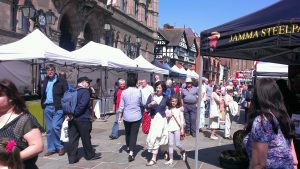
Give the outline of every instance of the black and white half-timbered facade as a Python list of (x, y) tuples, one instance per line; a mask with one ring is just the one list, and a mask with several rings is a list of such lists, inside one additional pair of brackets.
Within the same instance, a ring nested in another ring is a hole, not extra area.
[[(157, 41), (155, 45), (154, 52), (154, 58), (159, 61), (163, 63), (168, 63), (171, 67), (176, 64), (180, 63), (183, 67), (188, 68), (192, 66), (193, 68), (195, 65), (195, 60), (197, 55), (198, 47), (196, 42), (196, 38), (194, 34), (188, 34), (186, 33), (186, 29), (191, 29), (189, 28), (184, 29), (180, 28), (174, 28), (172, 29), (159, 29), (158, 34)], [(191, 30), (188, 31), (191, 32)]]

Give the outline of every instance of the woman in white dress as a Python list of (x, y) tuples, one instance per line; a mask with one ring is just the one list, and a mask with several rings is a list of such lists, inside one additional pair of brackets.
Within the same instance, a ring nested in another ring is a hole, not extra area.
[(167, 121), (165, 112), (167, 107), (168, 97), (163, 95), (164, 90), (165, 91), (166, 87), (165, 83), (161, 81), (159, 81), (155, 83), (155, 93), (154, 95), (150, 95), (145, 106), (145, 107), (150, 113), (151, 117), (151, 121), (150, 128), (146, 141), (147, 147), (149, 152), (152, 153), (152, 159), (145, 165), (150, 166), (151, 166), (156, 164), (157, 156), (159, 147), (162, 145), (166, 145), (168, 142), (168, 138)]
[(221, 96), (221, 86), (219, 85), (215, 85), (213, 89), (213, 92), (211, 96), (210, 107), (210, 114), (209, 125), (211, 130), (211, 134), (210, 138), (214, 140), (217, 140), (218, 138), (215, 133), (215, 130), (219, 128), (220, 109), (220, 104), (222, 100), (220, 96)]

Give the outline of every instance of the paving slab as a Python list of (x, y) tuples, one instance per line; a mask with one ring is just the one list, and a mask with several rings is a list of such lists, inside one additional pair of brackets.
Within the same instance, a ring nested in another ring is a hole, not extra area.
[[(83, 158), (83, 150), (80, 140), (79, 149), (79, 156), (81, 156), (80, 161), (74, 164), (68, 164), (68, 160), (67, 155), (61, 156), (55, 154), (49, 157), (45, 157), (43, 156), (46, 151), (46, 141), (44, 136), (45, 143), (44, 152), (40, 154), (37, 164), (40, 169), (141, 169), (145, 168), (150, 169), (191, 169), (195, 169), (195, 138), (189, 136), (184, 139), (182, 143), (187, 152), (187, 161), (182, 161), (179, 151), (174, 147), (174, 163), (171, 165), (166, 165), (161, 152), (158, 156), (157, 164), (150, 167), (145, 165), (151, 157), (151, 154), (147, 152), (146, 145), (146, 139), (147, 135), (143, 134), (141, 129), (140, 129), (137, 142), (137, 150), (134, 162), (128, 162), (128, 155), (125, 149), (125, 144), (124, 127), (122, 123), (120, 126), (120, 136), (118, 139), (112, 140), (107, 137), (110, 135), (112, 126), (115, 119), (114, 115), (108, 118), (107, 121), (97, 120), (93, 121), (92, 139), (92, 143), (96, 152), (101, 153), (101, 158), (93, 161), (88, 161)], [(210, 130), (205, 129), (204, 132), (199, 133), (200, 138), (198, 154), (199, 154), (198, 161), (199, 169), (217, 169), (221, 168), (218, 161), (219, 153), (225, 150), (234, 149), (232, 140), (223, 139), (223, 130), (218, 130), (216, 134), (220, 135), (218, 140), (213, 140), (209, 139)], [(236, 118), (237, 122), (233, 122), (232, 130), (233, 132), (239, 129), (243, 128), (243, 124)], [(166, 149), (167, 147), (162, 148)]]

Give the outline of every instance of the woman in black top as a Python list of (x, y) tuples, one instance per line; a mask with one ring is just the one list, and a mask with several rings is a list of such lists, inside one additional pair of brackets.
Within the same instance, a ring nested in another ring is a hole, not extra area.
[(24, 101), (19, 94), (17, 89), (15, 85), (9, 80), (2, 80), (0, 83), (0, 138), (4, 138), (4, 137), (12, 139), (16, 141), (17, 147), (21, 150), (20, 155), (24, 165), (24, 169), (34, 169), (39, 168), (34, 164), (37, 160), (39, 153), (43, 151), (43, 141), (41, 131), (39, 125), (37, 121), (28, 111)]

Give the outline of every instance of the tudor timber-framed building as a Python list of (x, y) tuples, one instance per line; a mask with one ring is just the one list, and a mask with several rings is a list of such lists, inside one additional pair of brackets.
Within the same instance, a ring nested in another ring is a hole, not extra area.
[[(45, 32), (47, 36), (60, 46), (70, 51), (74, 50), (91, 41), (102, 43), (119, 48), (125, 52), (129, 57), (134, 58), (139, 54), (143, 55), (147, 59), (153, 61), (154, 42), (156, 35), (155, 31), (158, 29), (158, 0), (128, 0), (108, 1), (114, 3), (111, 5), (107, 5), (107, 0), (0, 0), (0, 44), (4, 44), (13, 42), (23, 37), (37, 26)], [(51, 10), (58, 19), (54, 25), (47, 24), (42, 25), (38, 19), (39, 16), (35, 16), (36, 19), (29, 19), (25, 18), (20, 7), (25, 3), (31, 3), (36, 10), (40, 10), (45, 15), (48, 10)], [(109, 25), (108, 28), (104, 25)]]
[(196, 42), (196, 38), (191, 28), (172, 28), (170, 29), (164, 28), (158, 30), (157, 40), (156, 45), (154, 51), (154, 55), (155, 59), (159, 61), (164, 63), (168, 63), (171, 67), (175, 65), (180, 68), (183, 67), (186, 69), (190, 69), (195, 70), (196, 64), (195, 66), (195, 62), (198, 52), (198, 46)]

